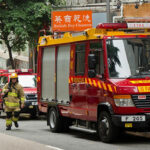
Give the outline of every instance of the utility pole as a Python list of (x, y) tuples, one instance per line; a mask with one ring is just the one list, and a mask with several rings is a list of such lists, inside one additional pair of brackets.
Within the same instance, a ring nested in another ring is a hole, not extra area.
[(107, 23), (110, 23), (110, 0), (106, 0), (106, 4), (107, 2), (106, 6), (107, 18)]

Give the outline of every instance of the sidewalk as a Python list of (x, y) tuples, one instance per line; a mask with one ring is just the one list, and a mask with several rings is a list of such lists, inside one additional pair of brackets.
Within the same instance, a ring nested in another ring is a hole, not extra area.
[(41, 144), (31, 141), (19, 138), (12, 136), (11, 136), (4, 134), (0, 133), (0, 149), (3, 150), (59, 150), (59, 148), (57, 148), (50, 146)]

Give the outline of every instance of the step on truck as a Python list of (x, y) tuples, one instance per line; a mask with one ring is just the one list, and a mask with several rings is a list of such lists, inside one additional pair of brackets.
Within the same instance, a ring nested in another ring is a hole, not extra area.
[(102, 24), (98, 24), (96, 28), (88, 29), (81, 33), (81, 35), (75, 35), (68, 32), (61, 36), (56, 37), (52, 35), (42, 36), (39, 38), (38, 49), (38, 71), (37, 75), (38, 89), (38, 103), (40, 111), (47, 113), (47, 124), (49, 125), (52, 132), (60, 132), (67, 129), (72, 125), (82, 126), (87, 128), (96, 130), (100, 138), (104, 142), (111, 142), (115, 140), (123, 130), (140, 131), (150, 131), (150, 23), (104, 23)]

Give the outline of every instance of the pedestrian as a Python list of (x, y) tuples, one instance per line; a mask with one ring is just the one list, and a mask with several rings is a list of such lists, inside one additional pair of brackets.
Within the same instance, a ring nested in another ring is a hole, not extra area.
[(12, 121), (13, 121), (16, 128), (20, 127), (19, 126), (18, 124), (19, 114), (21, 109), (19, 109), (24, 107), (24, 103), (25, 99), (24, 92), (22, 87), (18, 82), (18, 77), (17, 73), (12, 73), (10, 76), (10, 82), (8, 83), (4, 86), (2, 91), (3, 95), (4, 107), (6, 114), (6, 130), (11, 130), (12, 125)]

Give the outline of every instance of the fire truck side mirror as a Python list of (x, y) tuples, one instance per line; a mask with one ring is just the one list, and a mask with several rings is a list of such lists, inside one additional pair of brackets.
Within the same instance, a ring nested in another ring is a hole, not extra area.
[(4, 84), (0, 84), (0, 88), (1, 90), (4, 86)]
[(96, 67), (96, 58), (95, 54), (89, 54), (88, 57), (88, 69), (91, 70), (95, 69)]

